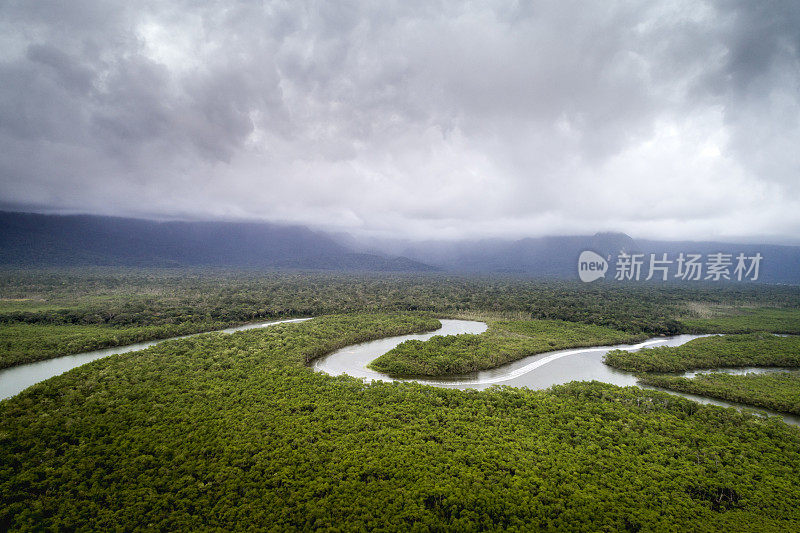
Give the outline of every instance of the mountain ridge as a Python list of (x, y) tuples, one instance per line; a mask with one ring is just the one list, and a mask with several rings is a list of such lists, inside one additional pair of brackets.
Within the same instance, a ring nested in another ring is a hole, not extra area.
[(614, 278), (616, 256), (621, 252), (645, 254), (644, 272), (649, 266), (649, 254), (667, 254), (674, 259), (680, 253), (697, 253), (705, 256), (716, 253), (763, 255), (758, 282), (800, 284), (800, 246), (722, 243), (713, 241), (664, 241), (633, 238), (625, 233), (601, 232), (590, 235), (530, 237), (516, 240), (484, 239), (457, 241), (376, 241), (369, 243), (301, 226), (256, 222), (176, 222), (90, 215), (50, 215), (0, 211), (0, 266), (71, 266), (94, 265), (104, 266), (175, 267), (206, 266), (309, 270), (408, 272), (447, 272), (465, 274), (500, 274), (565, 279), (577, 279), (577, 258), (583, 250), (591, 250), (610, 260), (607, 281)]
[(368, 254), (352, 250), (338, 243), (327, 234), (301, 226), (246, 222), (160, 222), (141, 219), (87, 215), (43, 215), (31, 213), (0, 212), (0, 264), (23, 266), (80, 266), (84, 265), (162, 267), (201, 266), (338, 270), (415, 271), (436, 271), (437, 267), (389, 254)]

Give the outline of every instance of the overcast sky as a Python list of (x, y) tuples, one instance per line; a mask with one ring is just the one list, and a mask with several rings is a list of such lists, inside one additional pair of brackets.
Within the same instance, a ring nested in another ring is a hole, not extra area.
[(155, 218), (262, 220), (296, 222), (353, 234), (419, 238), (508, 237), (624, 231), (635, 237), (697, 239), (736, 237), (800, 242), (800, 1), (757, 1), (439, 2), (332, 2), (0, 0), (0, 205), (4, 209), (127, 215)]

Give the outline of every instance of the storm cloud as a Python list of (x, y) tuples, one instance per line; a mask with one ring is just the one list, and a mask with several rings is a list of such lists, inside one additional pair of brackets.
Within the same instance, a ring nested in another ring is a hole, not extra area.
[(743, 237), (798, 241), (800, 223), (800, 5), (796, 1), (550, 2), (292, 2), (200, 1), (145, 2), (21, 0), (0, 2), (0, 198), (5, 209), (95, 213), (164, 218), (285, 221), (362, 235), (421, 238), (512, 237), (619, 230), (638, 237), (699, 239)]

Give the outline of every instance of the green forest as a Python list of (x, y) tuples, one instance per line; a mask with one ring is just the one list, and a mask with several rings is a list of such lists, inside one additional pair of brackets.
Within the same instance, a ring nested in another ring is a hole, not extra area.
[(762, 367), (800, 367), (800, 336), (778, 336), (767, 333), (752, 333), (736, 335), (718, 335), (698, 338), (676, 347), (664, 347), (646, 348), (636, 352), (617, 350), (609, 352), (605, 357), (605, 363), (619, 369), (634, 372), (681, 372), (696, 369), (757, 366)]
[[(269, 272), (215, 269), (132, 269), (129, 268), (0, 269), (0, 367), (94, 349), (274, 319), (357, 312), (427, 312), (442, 317), (466, 315), (517, 320), (557, 320), (600, 326), (633, 334), (657, 335), (695, 332), (762, 331), (800, 334), (800, 291), (797, 287), (731, 284), (667, 285), (591, 284), (506, 277), (475, 277), (438, 274), (351, 274), (316, 272)], [(42, 326), (57, 326), (44, 333)]]
[(778, 336), (768, 333), (750, 333), (746, 334), (716, 335), (698, 338), (676, 347), (661, 347), (645, 349), (635, 352), (616, 350), (606, 354), (604, 362), (613, 367), (637, 373), (639, 384), (711, 397), (774, 410), (779, 412), (800, 414), (800, 376), (797, 372), (733, 375), (717, 372), (697, 374), (693, 379), (673, 374), (696, 369), (732, 368), (741, 367), (779, 367), (800, 368), (800, 336)]
[(541, 392), (498, 387), (484, 392), (442, 389), (414, 384), (365, 383), (349, 377), (335, 378), (312, 372), (304, 363), (314, 356), (368, 338), (429, 329), (432, 323), (418, 316), (371, 314), (321, 317), (312, 321), (226, 335), (206, 334), (94, 362), (41, 383), (0, 404), (0, 526), (11, 530), (224, 529), (284, 530), (288, 529), (395, 530), (557, 529), (574, 531), (627, 530), (787, 531), (799, 525), (800, 431), (779, 421), (695, 403), (665, 393), (593, 383), (575, 383)]
[[(616, 361), (642, 374), (644, 367), (690, 368), (731, 364), (796, 366), (797, 340), (764, 332), (792, 333), (800, 327), (800, 288), (748, 285), (683, 286), (594, 284), (496, 277), (306, 273), (205, 270), (94, 269), (0, 270), (0, 360), (6, 366), (102, 347), (281, 318), (310, 317), (314, 320), (223, 335), (211, 332), (95, 361), (31, 387), (0, 403), (0, 530), (349, 530), (782, 531), (800, 529), (800, 430), (779, 420), (702, 404), (664, 392), (592, 382), (575, 382), (541, 391), (496, 386), (484, 391), (437, 388), (413, 383), (374, 383), (316, 373), (309, 366), (315, 358), (349, 345), (377, 338), (438, 329), (440, 317), (485, 319), (491, 327), (484, 335), (464, 335), (404, 345), (409, 365), (433, 365), (449, 372), (495, 365), (525, 355), (570, 346), (624, 342), (682, 332), (738, 333), (697, 339), (684, 354), (646, 350), (630, 357), (615, 353)], [(749, 403), (793, 400), (798, 393), (776, 373), (755, 385), (717, 382), (718, 389), (750, 391)]]
[(110, 327), (92, 324), (88, 325), (36, 324), (12, 322), (4, 324), (0, 328), (0, 369), (17, 365), (51, 358), (66, 354), (71, 354), (159, 339), (221, 329), (229, 324), (218, 322), (192, 322), (146, 326)]
[(743, 333), (761, 331), (785, 334), (800, 334), (800, 310), (795, 308), (791, 309), (762, 308), (741, 310), (740, 309), (721, 308), (716, 310), (715, 316), (700, 318), (684, 317), (681, 321), (690, 333)]
[(658, 374), (639, 374), (639, 382), (646, 385), (717, 398), (787, 413), (800, 414), (800, 375), (796, 372), (783, 372), (762, 374), (754, 373), (735, 375), (718, 373), (702, 373), (690, 379), (683, 377)]
[(434, 337), (426, 341), (410, 340), (399, 345), (370, 363), (369, 368), (392, 375), (420, 375), (431, 376), (466, 373), (495, 367), (527, 356), (554, 350), (587, 346), (629, 343), (645, 339), (648, 335), (627, 333), (600, 326), (582, 324), (556, 320), (531, 320), (527, 321), (491, 321), (487, 331), (479, 335), (466, 334)]

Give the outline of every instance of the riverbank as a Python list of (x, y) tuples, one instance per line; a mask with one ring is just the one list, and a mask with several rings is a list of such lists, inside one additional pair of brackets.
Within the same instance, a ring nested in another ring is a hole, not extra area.
[[(794, 482), (800, 467), (800, 431), (777, 421), (703, 405), (666, 393), (597, 383), (573, 383), (541, 391), (505, 388), (476, 393), (404, 383), (367, 383), (347, 377), (328, 377), (304, 365), (307, 355), (358, 342), (367, 331), (381, 330), (374, 315), (327, 317), (230, 335), (202, 335), (160, 344), (142, 352), (102, 359), (40, 384), (0, 404), (0, 520), (7, 529), (134, 529), (144, 524), (158, 530), (215, 529), (485, 529), (493, 527), (548, 530), (705, 529), (710, 531), (789, 530), (800, 518), (800, 487)], [(722, 487), (730, 497), (720, 503), (713, 499)], [(574, 359), (566, 356), (543, 367)]]
[[(12, 397), (29, 387), (44, 380), (59, 375), (72, 369), (102, 358), (146, 349), (168, 341), (183, 339), (212, 332), (208, 331), (137, 343), (57, 357), (53, 357), (39, 361), (0, 369), (0, 400)], [(293, 319), (276, 320), (240, 325), (217, 330), (212, 333), (226, 334), (271, 326), (279, 324), (299, 322), (310, 320), (310, 318), (291, 318)]]
[[(476, 372), (443, 376), (414, 376), (398, 377), (379, 372), (370, 363), (397, 346), (410, 341), (425, 342), (429, 339), (443, 335), (479, 334), (487, 327), (485, 323), (465, 320), (441, 319), (442, 329), (422, 335), (413, 335), (382, 339), (344, 348), (321, 357), (312, 362), (313, 370), (336, 376), (345, 375), (376, 381), (397, 382), (412, 382), (444, 388), (471, 389), (483, 390), (495, 385), (499, 385), (542, 390), (576, 381), (597, 381), (624, 387), (642, 386), (636, 373), (619, 370), (605, 364), (604, 359), (607, 353), (621, 350), (633, 357), (637, 351), (656, 346), (667, 348), (680, 346), (706, 336), (702, 335), (685, 335), (651, 338), (637, 344), (627, 345), (600, 346), (554, 351), (534, 355), (491, 369)], [(754, 412), (764, 416), (780, 417), (787, 424), (800, 426), (800, 416), (771, 409), (767, 406), (749, 405), (733, 400), (710, 395), (691, 394), (686, 391), (676, 391), (652, 385), (643, 385), (660, 391), (687, 398), (696, 402)]]
[(487, 320), (488, 330), (479, 335), (465, 334), (434, 337), (425, 341), (417, 340), (405, 341), (377, 358), (368, 365), (371, 369), (393, 376), (423, 376), (427, 377), (448, 376), (495, 368), (529, 356), (561, 349), (637, 342), (646, 339), (648, 335), (625, 332), (601, 326), (554, 320)]

